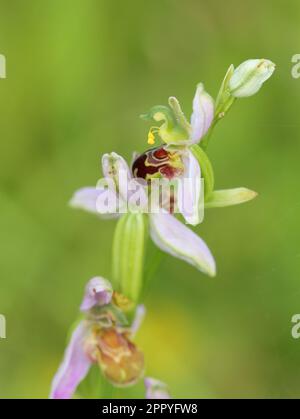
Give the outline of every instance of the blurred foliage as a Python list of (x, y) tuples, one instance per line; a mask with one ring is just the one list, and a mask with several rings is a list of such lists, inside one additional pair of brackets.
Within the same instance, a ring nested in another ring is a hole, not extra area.
[[(145, 301), (149, 310), (144, 326), (138, 336), (139, 345), (145, 350), (147, 373), (168, 383), (173, 397), (300, 397), (300, 342), (290, 338), (291, 316), (300, 311), (299, 188), (299, 132), (300, 82), (291, 77), (291, 56), (300, 52), (299, 36), (300, 4), (298, 0), (244, 1), (165, 0), (146, 2), (135, 0), (39, 0), (17, 1), (0, 0), (0, 52), (7, 57), (7, 80), (0, 80), (0, 212), (0, 277), (1, 281), (0, 310), (7, 318), (7, 340), (0, 340), (0, 397), (47, 397), (51, 380), (63, 354), (68, 329), (76, 317), (84, 285), (89, 278), (97, 274), (110, 278), (111, 246), (115, 221), (100, 222), (96, 217), (69, 209), (67, 203), (74, 190), (85, 185), (94, 185), (100, 174), (100, 155), (113, 150), (130, 159), (133, 150), (145, 150), (148, 126), (137, 116), (155, 104), (165, 104), (169, 95), (177, 95), (188, 114), (196, 83), (203, 80), (208, 91), (215, 96), (229, 63), (238, 64), (247, 58), (266, 57), (278, 64), (276, 73), (258, 95), (238, 102), (223, 122), (217, 127), (208, 150), (215, 169), (217, 188), (245, 186), (260, 192), (256, 200), (243, 206), (207, 212), (205, 222), (198, 229), (213, 251), (218, 264), (218, 276), (213, 281), (182, 262), (167, 256), (151, 283)], [(115, 397), (144, 396), (141, 383), (136, 389), (116, 390)]]

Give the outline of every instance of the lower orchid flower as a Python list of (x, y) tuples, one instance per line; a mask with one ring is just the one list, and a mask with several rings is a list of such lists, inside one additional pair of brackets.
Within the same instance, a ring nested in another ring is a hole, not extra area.
[(126, 311), (132, 307), (128, 299), (114, 292), (109, 281), (100, 277), (95, 277), (88, 282), (80, 309), (84, 316), (73, 332), (65, 352), (64, 358), (53, 380), (50, 398), (56, 399), (68, 399), (73, 396), (79, 383), (86, 377), (92, 364), (98, 364), (106, 379), (116, 386), (128, 386), (137, 382), (144, 373), (144, 359), (142, 353), (131, 340), (137, 331), (144, 315), (144, 307), (138, 305), (135, 318), (130, 326), (127, 320)]

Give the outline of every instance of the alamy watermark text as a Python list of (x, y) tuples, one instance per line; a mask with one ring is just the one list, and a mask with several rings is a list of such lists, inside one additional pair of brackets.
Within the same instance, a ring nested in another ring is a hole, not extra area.
[(2, 54), (0, 54), (0, 78), (4, 79), (5, 77), (6, 79), (6, 57)]
[(5, 339), (6, 337), (6, 319), (4, 315), (0, 314), (0, 339)]

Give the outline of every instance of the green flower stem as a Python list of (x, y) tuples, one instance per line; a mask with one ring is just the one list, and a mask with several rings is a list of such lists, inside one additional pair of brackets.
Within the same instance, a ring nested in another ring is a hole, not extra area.
[(215, 114), (213, 122), (208, 132), (205, 137), (201, 142), (201, 146), (203, 150), (206, 150), (214, 129), (218, 122), (225, 117), (236, 100), (236, 98), (231, 95), (229, 88), (229, 83), (232, 76), (234, 72), (234, 67), (232, 64), (228, 69), (220, 87), (215, 104)]
[(215, 117), (213, 122), (208, 132), (201, 142), (201, 148), (205, 151), (207, 148), (211, 137), (213, 133), (214, 129), (218, 122), (222, 120), (228, 113), (232, 106), (236, 101), (237, 99), (231, 96), (228, 101), (228, 102), (223, 105), (223, 108), (220, 108), (216, 110)]

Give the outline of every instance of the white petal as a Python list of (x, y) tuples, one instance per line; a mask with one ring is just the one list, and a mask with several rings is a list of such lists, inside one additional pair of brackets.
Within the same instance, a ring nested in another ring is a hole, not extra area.
[(144, 211), (148, 205), (147, 184), (145, 180), (143, 184), (141, 178), (139, 182), (133, 176), (125, 160), (113, 151), (111, 154), (105, 154), (102, 159), (103, 172), (107, 180), (112, 180), (116, 185), (118, 192), (118, 196), (121, 202), (120, 207), (125, 209), (119, 212), (133, 211)]
[(214, 103), (212, 98), (204, 89), (203, 84), (198, 84), (196, 92), (193, 102), (193, 113), (191, 117), (191, 128), (192, 126), (191, 141), (193, 143), (198, 143), (203, 137), (207, 132), (211, 125), (214, 117)]
[(102, 158), (102, 163), (103, 173), (105, 177), (113, 179), (115, 183), (120, 194), (125, 201), (127, 201), (128, 193), (128, 184), (132, 178), (132, 175), (127, 163), (121, 156), (114, 152), (108, 154), (104, 154)]
[(118, 217), (121, 215), (116, 213), (117, 203), (117, 197), (114, 191), (109, 188), (99, 187), (86, 187), (76, 191), (70, 201), (70, 205), (74, 208), (80, 209), (84, 210), (88, 212), (97, 214), (107, 218), (113, 218)]
[(216, 272), (216, 268), (214, 259), (209, 249), (203, 240), (199, 237), (191, 230), (173, 216), (167, 213), (159, 214), (150, 214), (150, 233), (153, 241), (160, 249), (170, 254), (191, 264), (201, 271), (211, 276), (215, 276)]
[(204, 213), (204, 196), (203, 183), (201, 179), (201, 169), (197, 160), (192, 152), (188, 151), (185, 157), (183, 157), (183, 161), (185, 169), (183, 176), (179, 178), (177, 200), (178, 209), (185, 219), (188, 224), (196, 225), (202, 222)]
[(84, 322), (81, 322), (74, 331), (65, 352), (64, 358), (53, 380), (50, 398), (55, 399), (70, 399), (74, 393), (79, 383), (84, 379), (88, 372), (91, 365), (91, 362), (84, 352), (84, 341), (88, 332)]
[(84, 188), (77, 190), (74, 194), (70, 201), (70, 205), (75, 208), (83, 209), (83, 210), (94, 213), (97, 213), (97, 208), (96, 206), (97, 200), (100, 195), (103, 191), (101, 188), (101, 190), (94, 187), (84, 187)]
[(145, 316), (146, 312), (145, 306), (141, 304), (139, 305), (138, 305), (136, 309), (135, 316), (130, 329), (131, 333), (131, 336), (134, 337), (140, 328)]
[(83, 300), (80, 309), (82, 311), (88, 311), (93, 307), (98, 305), (99, 306), (105, 305), (110, 303), (112, 297), (113, 291), (111, 283), (107, 279), (100, 277), (94, 277), (87, 283)]

